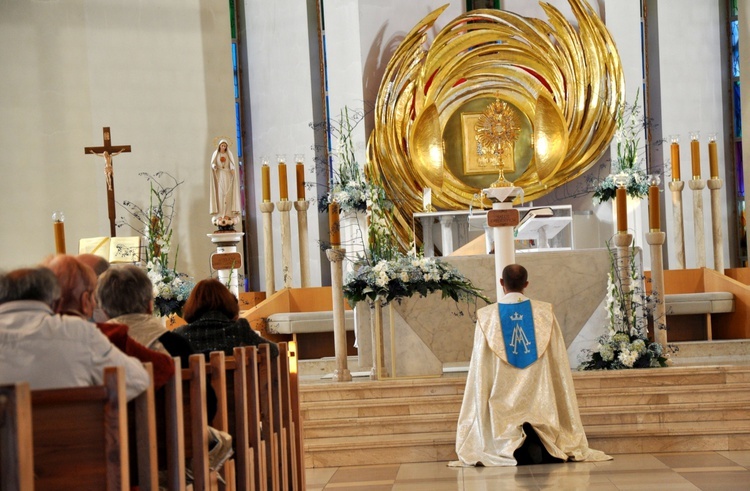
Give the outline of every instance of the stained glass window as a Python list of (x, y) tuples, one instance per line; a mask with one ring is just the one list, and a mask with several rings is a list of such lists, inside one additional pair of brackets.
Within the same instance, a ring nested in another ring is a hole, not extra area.
[(738, 21), (735, 19), (730, 22), (730, 36), (732, 68), (732, 73), (733, 77), (740, 77), (739, 38), (739, 32)]
[(735, 138), (742, 138), (742, 131), (741, 108), (741, 100), (740, 81), (736, 79), (733, 83), (734, 115), (734, 134)]

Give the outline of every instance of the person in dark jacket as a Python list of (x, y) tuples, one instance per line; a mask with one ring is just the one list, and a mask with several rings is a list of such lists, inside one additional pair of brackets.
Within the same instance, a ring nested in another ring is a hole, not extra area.
[(232, 356), (234, 347), (245, 346), (256, 346), (263, 343), (269, 343), (272, 357), (278, 356), (278, 348), (276, 344), (262, 337), (251, 328), (247, 320), (239, 317), (239, 305), (237, 300), (224, 284), (216, 279), (205, 279), (196, 284), (187, 300), (183, 310), (183, 317), (188, 324), (177, 328), (175, 332), (185, 337), (196, 351), (203, 353), (207, 356), (214, 351), (222, 351)]

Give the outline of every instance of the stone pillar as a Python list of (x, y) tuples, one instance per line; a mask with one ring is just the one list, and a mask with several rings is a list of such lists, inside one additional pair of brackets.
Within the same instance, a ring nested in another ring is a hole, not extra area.
[[(241, 257), (237, 250), (237, 245), (245, 234), (241, 232), (216, 232), (218, 233), (207, 234), (217, 249), (216, 255), (225, 255), (230, 257), (230, 262), (219, 268), (214, 267), (216, 256), (212, 256), (212, 268), (217, 269), (218, 273), (218, 278), (239, 300), (239, 272), (242, 266)], [(233, 260), (231, 256), (235, 256), (238, 260)]]
[(514, 229), (518, 222), (518, 213), (515, 209), (515, 220), (504, 222), (499, 225), (493, 225), (494, 221), (490, 219), (495, 210), (513, 210), (512, 203), (514, 198), (522, 193), (522, 189), (514, 187), (499, 187), (495, 188), (489, 188), (482, 191), (493, 203), (493, 210), (488, 213), (488, 225), (493, 228), (495, 263), (495, 280), (497, 291), (497, 300), (503, 296), (503, 292), (499, 282), (502, 275), (502, 271), (506, 266), (515, 262), (515, 252)]
[(272, 213), (274, 209), (274, 204), (270, 201), (260, 203), (260, 209), (263, 216), (264, 253), (265, 282), (266, 299), (275, 293), (275, 281), (274, 260), (273, 253), (274, 249), (273, 244), (273, 238)]
[(292, 202), (285, 200), (281, 200), (276, 204), (281, 214), (282, 270), (282, 275), (284, 288), (292, 288), (293, 273), (292, 258), (290, 212), (292, 208)]
[(305, 200), (298, 200), (293, 203), (297, 213), (299, 250), (300, 260), (300, 268), (301, 284), (302, 288), (310, 286), (310, 272), (309, 259), (308, 236), (308, 229), (307, 212), (311, 203)]
[(684, 188), (684, 181), (674, 180), (669, 183), (669, 187), (672, 194), (672, 201), (673, 219), (675, 228), (674, 239), (675, 251), (679, 269), (686, 269), (685, 256), (683, 214), (683, 209), (682, 192)]
[(720, 190), (724, 181), (718, 178), (712, 178), (707, 181), (708, 188), (710, 189), (711, 203), (712, 227), (713, 252), (714, 256), (714, 270), (724, 275), (723, 239), (721, 213), (721, 201)]
[(701, 179), (693, 179), (689, 181), (689, 186), (693, 193), (693, 210), (695, 243), (696, 245), (696, 267), (700, 268), (705, 267), (706, 263), (705, 242), (704, 224), (703, 203), (702, 191), (705, 187), (705, 181)]
[(646, 241), (650, 245), (652, 292), (655, 293), (656, 299), (653, 316), (654, 341), (666, 348), (667, 344), (667, 333), (666, 310), (664, 299), (664, 279), (663, 256), (663, 245), (665, 241), (666, 233), (659, 231), (652, 231), (646, 234)]
[[(631, 291), (630, 256), (631, 253), (630, 248), (633, 237), (631, 233), (619, 232), (614, 235), (613, 240), (615, 244), (617, 253), (616, 262), (616, 268), (620, 279), (622, 294), (626, 299)], [(628, 302), (625, 306), (627, 316), (630, 317), (631, 313), (631, 306)]]
[(343, 274), (342, 263), (345, 257), (345, 249), (338, 247), (334, 247), (326, 251), (327, 257), (331, 264), (333, 318), (336, 368), (333, 374), (333, 380), (338, 382), (351, 381), (352, 377), (348, 368), (344, 304), (343, 289)]
[(432, 232), (432, 228), (434, 221), (434, 217), (430, 216), (424, 216), (420, 218), (422, 224), (423, 238), (423, 248), (425, 257), (434, 257), (434, 244)]

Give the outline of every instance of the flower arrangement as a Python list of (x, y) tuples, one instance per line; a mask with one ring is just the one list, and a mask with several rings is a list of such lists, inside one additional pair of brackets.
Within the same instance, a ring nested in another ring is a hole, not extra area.
[(617, 186), (615, 179), (616, 174), (624, 174), (623, 179), (626, 183), (625, 187), (629, 196), (640, 199), (648, 195), (648, 177), (644, 169), (640, 167), (641, 157), (639, 156), (641, 139), (646, 123), (636, 96), (636, 101), (631, 104), (623, 102), (617, 112), (616, 119), (616, 131), (615, 135), (617, 155), (612, 164), (612, 173), (605, 178), (596, 182), (593, 195), (595, 203), (601, 203), (614, 199)]
[(338, 169), (332, 172), (329, 192), (320, 198), (318, 204), (320, 212), (325, 212), (331, 202), (338, 202), (341, 212), (366, 211), (368, 199), (372, 200), (373, 189), (366, 180), (363, 172), (356, 159), (352, 134), (357, 125), (364, 119), (364, 113), (354, 111), (351, 115), (347, 106), (341, 112), (340, 121), (330, 127), (331, 133), (338, 141), (336, 155), (336, 159), (338, 163)]
[(386, 304), (394, 300), (412, 296), (417, 293), (423, 296), (440, 291), (444, 299), (449, 297), (455, 301), (481, 299), (488, 303), (489, 299), (464, 276), (446, 263), (437, 261), (433, 258), (426, 258), (410, 250), (408, 254), (395, 253), (391, 259), (383, 259), (372, 265), (364, 264), (349, 274), (344, 285), (344, 295), (351, 305), (364, 300), (374, 301), (379, 300)]
[[(635, 247), (631, 252), (631, 261), (628, 273), (634, 286), (628, 289), (623, 288), (623, 280), (616, 265), (615, 253), (609, 247), (611, 264), (608, 277), (607, 306), (609, 321), (606, 333), (599, 338), (597, 350), (588, 350), (583, 353), (584, 359), (579, 367), (580, 370), (644, 368), (668, 366), (669, 356), (661, 344), (649, 341), (647, 334), (648, 317), (653, 310), (654, 294), (646, 295), (638, 279), (635, 257)], [(665, 328), (662, 319), (652, 319), (656, 328)]]
[[(127, 225), (141, 234), (145, 240), (145, 270), (153, 285), (154, 303), (154, 315), (161, 316), (180, 315), (183, 307), (195, 283), (186, 274), (177, 272), (177, 263), (179, 246), (175, 248), (172, 266), (169, 266), (169, 255), (171, 251), (172, 225), (174, 214), (174, 193), (182, 181), (178, 181), (170, 174), (158, 171), (156, 174), (140, 173), (150, 184), (149, 207), (144, 208), (130, 201), (124, 201), (122, 205), (131, 217), (139, 223), (140, 228), (136, 228), (122, 218), (117, 226)], [(165, 185), (160, 181), (166, 176), (172, 181)]]

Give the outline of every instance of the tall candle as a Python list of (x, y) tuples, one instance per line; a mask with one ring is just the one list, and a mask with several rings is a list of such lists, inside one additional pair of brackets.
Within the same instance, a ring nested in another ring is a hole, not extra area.
[(56, 254), (65, 254), (66, 252), (65, 240), (64, 223), (64, 213), (57, 211), (52, 214), (55, 244), (55, 248)]
[(279, 177), (280, 195), (280, 200), (284, 201), (288, 200), (288, 193), (287, 172), (286, 165), (283, 161), (278, 164)]
[(616, 189), (616, 201), (617, 223), (617, 231), (625, 233), (628, 229), (627, 219), (626, 196), (626, 191), (625, 187), (621, 186)]
[(672, 181), (679, 181), (681, 176), (680, 171), (680, 165), (679, 144), (676, 140), (671, 143), (671, 152), (672, 174)]
[(710, 136), (708, 145), (709, 155), (710, 177), (712, 179), (719, 179), (717, 147), (715, 136)]
[(329, 222), (330, 240), (331, 246), (341, 246), (340, 228), (339, 207), (338, 203), (333, 202), (329, 204)]
[(297, 199), (299, 202), (305, 200), (304, 172), (304, 164), (299, 161), (296, 164), (296, 177)]
[(649, 207), (649, 227), (651, 231), (660, 231), (660, 217), (659, 194), (659, 189), (657, 185), (651, 185), (649, 188), (649, 197), (648, 201)]
[(700, 160), (700, 151), (699, 140), (697, 134), (693, 134), (691, 137), (691, 150), (692, 172), (693, 179), (698, 180), (701, 178)]
[(263, 202), (270, 202), (270, 167), (265, 163), (261, 166), (262, 180), (262, 198)]

